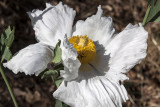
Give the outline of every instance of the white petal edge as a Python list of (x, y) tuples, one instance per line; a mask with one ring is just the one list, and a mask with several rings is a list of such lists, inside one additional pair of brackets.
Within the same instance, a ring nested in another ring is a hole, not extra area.
[(64, 70), (61, 70), (60, 73), (62, 77), (63, 77), (65, 81), (70, 81), (78, 77), (78, 74), (79, 68), (81, 64), (77, 57), (78, 56), (77, 52), (75, 48), (73, 48), (73, 44), (70, 44), (67, 38), (67, 36), (65, 36), (61, 46), (62, 52), (62, 59), (64, 67)]
[(30, 45), (23, 49), (19, 51), (17, 55), (16, 55), (10, 60), (6, 63), (2, 64), (5, 65), (3, 66), (9, 68), (11, 70), (16, 74), (19, 72), (23, 72), (27, 75), (30, 75), (35, 74), (37, 76), (43, 71), (47, 68), (47, 64), (51, 61), (53, 57), (52, 50), (47, 47), (46, 45), (39, 43), (31, 45)]
[(90, 17), (88, 17), (85, 21), (81, 20), (78, 21), (74, 27), (75, 32), (74, 30), (73, 34), (74, 36), (79, 35), (86, 35), (91, 39), (94, 41), (98, 41), (101, 44), (103, 44), (103, 46), (106, 46), (109, 42), (111, 38), (115, 35), (115, 30), (113, 26), (112, 18), (110, 17), (102, 17), (103, 11), (101, 8), (101, 6), (99, 6), (96, 15), (94, 15)]
[(103, 76), (96, 76), (92, 78), (85, 78), (87, 79), (82, 78), (82, 80), (80, 77), (74, 81), (68, 82), (63, 81), (59, 88), (53, 93), (53, 96), (57, 99), (64, 102), (65, 103), (72, 107), (122, 107), (122, 102), (124, 102), (129, 99), (128, 98), (127, 92), (123, 85), (121, 85), (113, 81), (111, 81)]
[(109, 78), (111, 74), (115, 74), (115, 78), (111, 78), (114, 79), (116, 79), (116, 81), (128, 79), (123, 73), (125, 73), (127, 72), (137, 64), (139, 64), (146, 56), (147, 45), (148, 31), (147, 33), (140, 22), (139, 24), (135, 25), (129, 24), (123, 31), (118, 34), (113, 38), (112, 39), (110, 43), (105, 47), (106, 51), (105, 55), (106, 54), (107, 55), (109, 54), (111, 58), (110, 57), (109, 64), (109, 68), (110, 68), (107, 75)]
[(46, 3), (46, 9), (43, 10), (43, 11), (36, 9), (31, 12), (27, 12), (32, 22), (33, 29), (35, 30), (36, 39), (38, 40), (38, 41), (51, 46), (54, 47), (58, 41), (58, 39), (62, 40), (64, 36), (66, 33), (68, 37), (70, 37), (72, 32), (72, 26), (74, 18), (76, 13), (73, 9), (68, 7), (67, 5), (63, 5), (61, 1), (58, 5), (54, 6), (53, 6), (50, 4)]

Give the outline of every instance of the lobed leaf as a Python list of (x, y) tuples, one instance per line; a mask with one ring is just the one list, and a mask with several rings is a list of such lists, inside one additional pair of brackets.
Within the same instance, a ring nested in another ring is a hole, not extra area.
[(160, 12), (159, 12), (156, 17), (154, 17), (151, 21), (153, 20), (155, 22), (160, 22)]
[(63, 107), (69, 107), (67, 104), (63, 103)]
[(1, 61), (1, 63), (4, 59), (8, 61), (9, 60), (12, 58), (12, 54), (8, 47), (6, 47), (3, 53)]
[(56, 70), (47, 70), (49, 71), (45, 71), (41, 77), (41, 79), (47, 78), (50, 77), (54, 77), (58, 75), (58, 71)]
[(149, 22), (160, 22), (160, 0), (148, 0), (147, 10), (143, 21), (143, 25), (145, 25)]
[(68, 105), (58, 100), (56, 100), (56, 102), (55, 107), (70, 107)]
[(58, 100), (56, 100), (56, 102), (55, 107), (63, 107), (62, 102)]
[(5, 44), (8, 48), (9, 47), (12, 45), (14, 38), (14, 36), (15, 28), (13, 28), (12, 32), (10, 28), (8, 32), (7, 30), (7, 34), (6, 32), (7, 35), (7, 38), (5, 40)]
[(60, 47), (61, 41), (59, 39), (59, 41), (56, 45), (55, 49), (54, 50), (54, 57), (52, 61), (54, 63), (60, 63), (61, 61), (62, 51)]
[(55, 80), (55, 85), (56, 83), (57, 89), (59, 87), (63, 80), (62, 77), (61, 79)]
[(12, 54), (9, 48), (10, 48), (13, 42), (14, 38), (14, 35), (15, 29), (14, 27), (12, 31), (10, 27), (10, 25), (1, 36), (0, 41), (0, 50), (1, 62), (3, 62), (3, 60), (7, 60), (7, 61), (11, 59), (12, 55)]
[(1, 45), (4, 45), (5, 41), (5, 37), (2, 33), (0, 41)]

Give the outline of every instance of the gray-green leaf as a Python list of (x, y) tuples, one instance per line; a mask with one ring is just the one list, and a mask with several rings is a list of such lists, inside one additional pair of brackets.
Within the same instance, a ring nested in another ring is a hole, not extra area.
[(4, 59), (8, 61), (9, 60), (11, 59), (12, 55), (11, 51), (9, 50), (11, 49), (9, 49), (13, 42), (14, 38), (14, 35), (15, 29), (14, 27), (12, 31), (10, 27), (10, 25), (1, 36), (0, 41), (0, 55), (1, 57), (0, 56), (1, 60), (2, 63)]
[(53, 63), (57, 63), (61, 62), (62, 51), (60, 47), (61, 41), (59, 39), (59, 41), (56, 45), (55, 49), (54, 50), (54, 57), (52, 61)]
[(69, 107), (67, 104), (63, 103), (63, 107)]
[(56, 83), (57, 89), (59, 87), (63, 80), (62, 77), (61, 79), (55, 80), (55, 85)]
[(56, 102), (55, 107), (63, 107), (62, 102), (58, 100), (56, 100)]
[(159, 16), (154, 18), (153, 17), (154, 22), (160, 22), (160, 11), (157, 15)]
[(57, 76), (58, 75), (58, 71), (56, 70), (47, 70), (49, 71), (45, 71), (41, 77), (41, 79), (48, 78), (49, 77), (53, 77), (53, 78)]
[(5, 36), (3, 34), (1, 35), (0, 44), (3, 46), (5, 42)]
[(143, 23), (143, 25), (145, 25), (149, 22), (160, 22), (160, 17), (159, 19), (160, 15), (160, 0), (149, 0), (148, 2), (147, 9)]
[(9, 60), (12, 58), (12, 54), (8, 47), (6, 47), (3, 53), (1, 61), (1, 63), (4, 59), (8, 61)]
[(5, 31), (7, 35), (7, 38), (5, 40), (5, 44), (8, 48), (9, 47), (12, 45), (14, 39), (14, 35), (15, 29), (14, 27), (12, 31), (11, 31), (10, 27)]

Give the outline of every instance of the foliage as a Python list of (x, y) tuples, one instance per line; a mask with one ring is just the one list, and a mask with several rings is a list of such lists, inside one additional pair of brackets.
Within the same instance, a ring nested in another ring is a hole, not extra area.
[(52, 61), (54, 63), (60, 63), (61, 61), (62, 51), (60, 47), (61, 41), (59, 39), (59, 41), (56, 45), (55, 49), (54, 50), (54, 57)]
[(18, 107), (18, 105), (16, 101), (15, 97), (8, 81), (3, 70), (2, 66), (1, 66), (4, 60), (8, 61), (9, 60), (12, 58), (12, 54), (9, 48), (10, 48), (13, 42), (14, 38), (14, 35), (15, 29), (14, 27), (12, 31), (9, 25), (9, 27), (5, 30), (4, 34), (3, 32), (0, 38), (0, 61), (1, 59), (0, 66), (0, 74), (1, 74), (4, 81), (7, 87), (13, 101), (15, 107)]
[(56, 45), (55, 49), (53, 50), (54, 54), (54, 58), (53, 58), (52, 62), (49, 63), (47, 69), (43, 74), (41, 77), (42, 79), (46, 78), (51, 77), (53, 81), (57, 79), (56, 78), (60, 76), (60, 72), (59, 74), (60, 70), (64, 70), (62, 69), (64, 68), (62, 63), (61, 62), (62, 51), (60, 47), (61, 42), (59, 39), (59, 41)]
[(69, 107), (69, 106), (58, 100), (56, 100), (56, 102), (55, 107)]
[(143, 22), (143, 26), (144, 26), (149, 22), (160, 22), (160, 0), (149, 0), (148, 2), (147, 9)]
[(10, 52), (10, 48), (13, 42), (14, 38), (14, 35), (15, 29), (14, 27), (12, 31), (9, 25), (9, 27), (4, 31), (6, 32), (2, 33), (0, 40), (0, 57), (1, 55), (0, 59), (1, 57), (1, 62), (3, 62), (3, 60), (7, 60), (7, 61), (11, 59), (12, 55), (11, 50)]
[[(63, 64), (61, 62), (62, 51), (60, 47), (61, 42), (59, 39), (59, 41), (56, 45), (55, 49), (53, 50), (54, 56), (54, 57), (51, 63), (48, 64), (48, 69), (43, 73), (41, 77), (42, 79), (47, 78), (52, 78), (52, 79), (55, 84), (57, 88), (59, 87), (63, 80), (60, 76), (60, 70), (63, 70), (64, 68)], [(69, 106), (58, 100), (56, 100), (56, 102), (55, 107), (69, 107)]]

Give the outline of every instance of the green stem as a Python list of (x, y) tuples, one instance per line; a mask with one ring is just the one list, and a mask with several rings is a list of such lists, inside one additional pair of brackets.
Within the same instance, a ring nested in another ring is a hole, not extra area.
[(150, 10), (150, 7), (148, 5), (147, 9), (144, 19), (142, 23), (143, 27), (144, 26), (148, 23), (147, 20)]
[(16, 101), (15, 97), (12, 90), (6, 77), (1, 66), (1, 63), (0, 65), (0, 72), (5, 82), (5, 84), (6, 84), (12, 99), (15, 106), (16, 107), (18, 107), (18, 105)]

